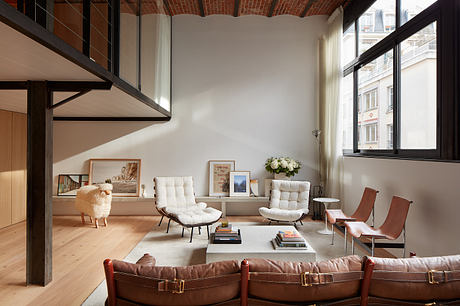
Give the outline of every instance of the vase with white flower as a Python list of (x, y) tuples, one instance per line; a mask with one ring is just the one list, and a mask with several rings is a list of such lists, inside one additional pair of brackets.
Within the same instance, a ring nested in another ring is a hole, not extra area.
[(301, 163), (300, 162), (288, 157), (280, 157), (276, 158), (272, 157), (266, 160), (265, 169), (269, 172), (274, 174), (274, 179), (288, 179), (298, 173), (301, 167)]

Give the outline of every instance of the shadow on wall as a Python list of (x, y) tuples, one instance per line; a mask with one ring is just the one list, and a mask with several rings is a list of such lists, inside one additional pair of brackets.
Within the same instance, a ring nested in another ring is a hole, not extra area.
[[(55, 164), (56, 163), (94, 148), (153, 125), (158, 125), (164, 123), (150, 122), (65, 122), (54, 122), (53, 139), (54, 137), (54, 154), (53, 159)], [(55, 148), (59, 145), (59, 149)]]

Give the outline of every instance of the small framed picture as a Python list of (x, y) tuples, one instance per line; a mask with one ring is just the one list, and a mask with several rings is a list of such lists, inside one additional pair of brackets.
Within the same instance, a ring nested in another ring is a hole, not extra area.
[(59, 174), (58, 179), (58, 185), (57, 196), (75, 196), (77, 191), (80, 187), (85, 186), (89, 184), (89, 178), (88, 174)]
[(245, 197), (245, 196), (249, 197), (250, 195), (250, 172), (248, 171), (231, 171), (230, 174), (230, 196), (240, 196)]
[(235, 170), (235, 160), (209, 160), (209, 196), (229, 196), (229, 181), (230, 177), (229, 176), (230, 172)]
[(141, 159), (90, 159), (89, 180), (89, 184), (101, 184), (109, 181), (113, 186), (113, 196), (124, 197), (139, 197), (140, 185), (140, 175)]

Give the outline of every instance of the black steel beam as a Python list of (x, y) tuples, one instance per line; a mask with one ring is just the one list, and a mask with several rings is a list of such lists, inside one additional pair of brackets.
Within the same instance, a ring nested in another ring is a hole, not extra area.
[(52, 105), (51, 108), (54, 109), (67, 103), (89, 92), (91, 90), (87, 89), (86, 89), (71, 96), (59, 102)]
[(233, 15), (234, 17), (238, 17), (239, 15), (239, 6), (240, 2), (239, 0), (235, 0), (234, 5), (234, 11)]
[(125, 122), (129, 121), (133, 122), (140, 121), (161, 122), (166, 122), (171, 120), (171, 117), (54, 117), (53, 120), (58, 121), (115, 121), (113, 122), (120, 121)]
[(168, 12), (169, 16), (172, 16), (172, 12), (169, 5), (168, 0), (163, 0), (163, 2), (167, 12)]
[(278, 2), (278, 0), (273, 0), (271, 4), (271, 6), (268, 14), (267, 17), (272, 17), (274, 12), (274, 10)]
[(23, 90), (28, 88), (28, 84), (27, 82), (17, 81), (0, 81), (0, 90)]
[(204, 9), (203, 0), (198, 0), (198, 3), (200, 11), (200, 15), (201, 17), (205, 17), (205, 13)]
[(27, 229), (26, 248), (27, 252), (26, 283), (45, 286), (52, 280), (52, 204), (53, 166), (53, 135), (52, 130), (53, 112), (50, 107), (52, 99), (51, 93), (48, 89), (46, 81), (30, 81), (27, 98)]
[(90, 0), (83, 0), (83, 10), (82, 19), (83, 31), (82, 36), (83, 34), (82, 49), (82, 53), (87, 56), (90, 57), (90, 45), (91, 41), (90, 37), (91, 27), (91, 4)]
[(113, 84), (111, 82), (107, 82), (85, 81), (48, 81), (48, 87), (51, 91), (70, 92), (79, 92), (85, 90), (109, 90)]
[(312, 6), (317, 0), (309, 0), (306, 5), (303, 11), (299, 17), (304, 18)]

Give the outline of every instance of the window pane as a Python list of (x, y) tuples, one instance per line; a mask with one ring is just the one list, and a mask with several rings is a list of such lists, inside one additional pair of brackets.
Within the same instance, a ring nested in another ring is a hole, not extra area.
[(421, 12), (436, 1), (437, 0), (401, 0), (401, 25), (405, 24), (408, 21)]
[(366, 150), (385, 149), (389, 149), (389, 142), (387, 130), (387, 125), (393, 124), (393, 109), (389, 110), (387, 101), (390, 99), (389, 95), (392, 94), (392, 90), (387, 89), (393, 86), (393, 51), (391, 50), (364, 66), (358, 70), (358, 95), (360, 96), (361, 110), (358, 114), (358, 128), (360, 137), (357, 148)]
[(346, 77), (343, 78), (342, 91), (342, 122), (343, 140), (343, 144), (342, 149), (353, 149), (353, 73), (349, 73)]
[(394, 31), (395, 27), (395, 14), (396, 12), (394, 0), (377, 0), (359, 19), (359, 54), (361, 54), (373, 46), (388, 35), (390, 33)]
[(401, 43), (401, 149), (436, 149), (437, 104), (436, 93), (436, 86), (437, 82), (436, 73), (437, 69), (436, 60), (436, 23), (433, 23), (410, 37)]
[(342, 63), (344, 66), (352, 61), (356, 56), (356, 46), (355, 41), (356, 37), (355, 32), (355, 24), (353, 23), (343, 34), (343, 38), (342, 59)]

